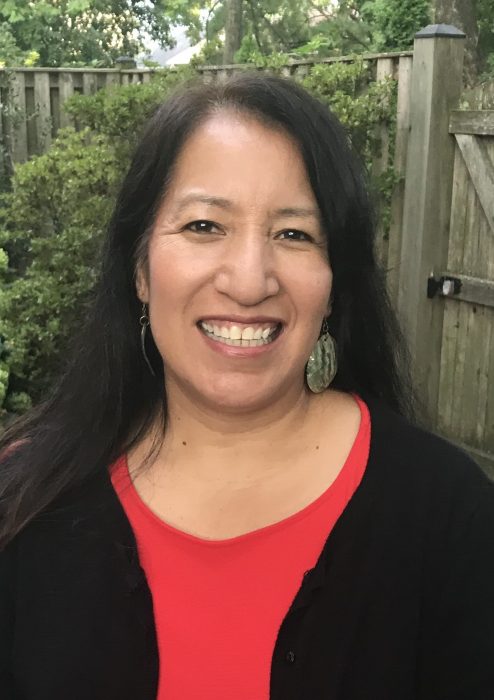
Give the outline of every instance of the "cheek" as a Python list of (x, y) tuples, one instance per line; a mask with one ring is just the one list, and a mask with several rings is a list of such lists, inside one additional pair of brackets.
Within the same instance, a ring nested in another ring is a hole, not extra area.
[(194, 286), (200, 271), (197, 261), (191, 261), (191, 255), (179, 245), (179, 241), (162, 239), (150, 246), (148, 267), (149, 271), (148, 282), (150, 299), (158, 306), (172, 307), (181, 298), (186, 296), (188, 291)]
[(300, 264), (290, 270), (287, 274), (288, 277), (287, 282), (288, 288), (292, 289), (295, 304), (301, 307), (307, 319), (312, 322), (319, 321), (322, 316), (327, 315), (332, 286), (332, 272), (330, 267), (325, 260), (318, 260), (316, 265), (315, 263), (305, 265)]

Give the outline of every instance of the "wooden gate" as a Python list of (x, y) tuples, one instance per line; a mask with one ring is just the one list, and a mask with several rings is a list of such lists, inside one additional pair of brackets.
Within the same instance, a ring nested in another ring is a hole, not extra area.
[(429, 295), (439, 294), (444, 297), (444, 319), (443, 323), (437, 417), (438, 431), (468, 450), (494, 476), (494, 111), (490, 96), (491, 88), (487, 86), (469, 94), (469, 105), (491, 106), (491, 109), (453, 111), (450, 116), (449, 132), (455, 136), (455, 153), (447, 267), (442, 274), (430, 281)]

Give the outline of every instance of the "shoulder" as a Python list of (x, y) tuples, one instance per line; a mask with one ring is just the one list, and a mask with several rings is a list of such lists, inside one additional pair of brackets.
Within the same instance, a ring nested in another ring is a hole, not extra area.
[(472, 513), (478, 508), (489, 504), (494, 510), (494, 484), (470, 456), (446, 440), (414, 424), (395, 413), (377, 401), (368, 401), (371, 420), (371, 448), (369, 466), (374, 472), (383, 489), (398, 499), (420, 498), (439, 514), (446, 518), (453, 514)]
[(47, 507), (22, 529), (7, 545), (0, 553), (0, 571), (4, 577), (13, 566), (19, 575), (23, 573), (26, 580), (52, 568), (65, 576), (69, 573), (70, 564), (79, 565), (85, 557), (90, 556), (103, 562), (114, 549), (115, 544), (122, 550), (133, 549), (135, 542), (132, 529), (113, 487), (108, 473), (100, 472), (76, 486)]

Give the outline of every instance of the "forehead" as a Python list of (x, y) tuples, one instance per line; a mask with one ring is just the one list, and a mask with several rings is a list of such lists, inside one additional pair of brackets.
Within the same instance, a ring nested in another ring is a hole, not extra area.
[(314, 203), (314, 197), (300, 150), (294, 139), (282, 130), (262, 124), (253, 117), (226, 112), (222, 112), (212, 116), (195, 130), (185, 143), (176, 161), (167, 194), (165, 199), (169, 201), (186, 190), (196, 190), (241, 201), (244, 197), (261, 204), (270, 200), (293, 200), (284, 203), (292, 205), (294, 196), (302, 203)]

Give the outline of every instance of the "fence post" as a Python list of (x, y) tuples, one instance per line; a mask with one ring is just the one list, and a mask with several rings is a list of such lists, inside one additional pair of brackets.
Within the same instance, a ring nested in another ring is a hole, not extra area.
[(462, 92), (462, 77), (465, 34), (452, 26), (440, 24), (427, 26), (415, 36), (413, 67), (411, 81), (410, 134), (407, 157), (399, 290), (398, 295), (398, 313), (412, 354), (412, 369), (416, 390), (425, 412), (424, 420), (433, 428), (436, 422), (444, 302), (441, 298), (427, 299), (427, 281), (429, 276), (445, 269), (447, 259), (454, 156), (454, 139), (448, 132), (449, 112), (457, 104)]

